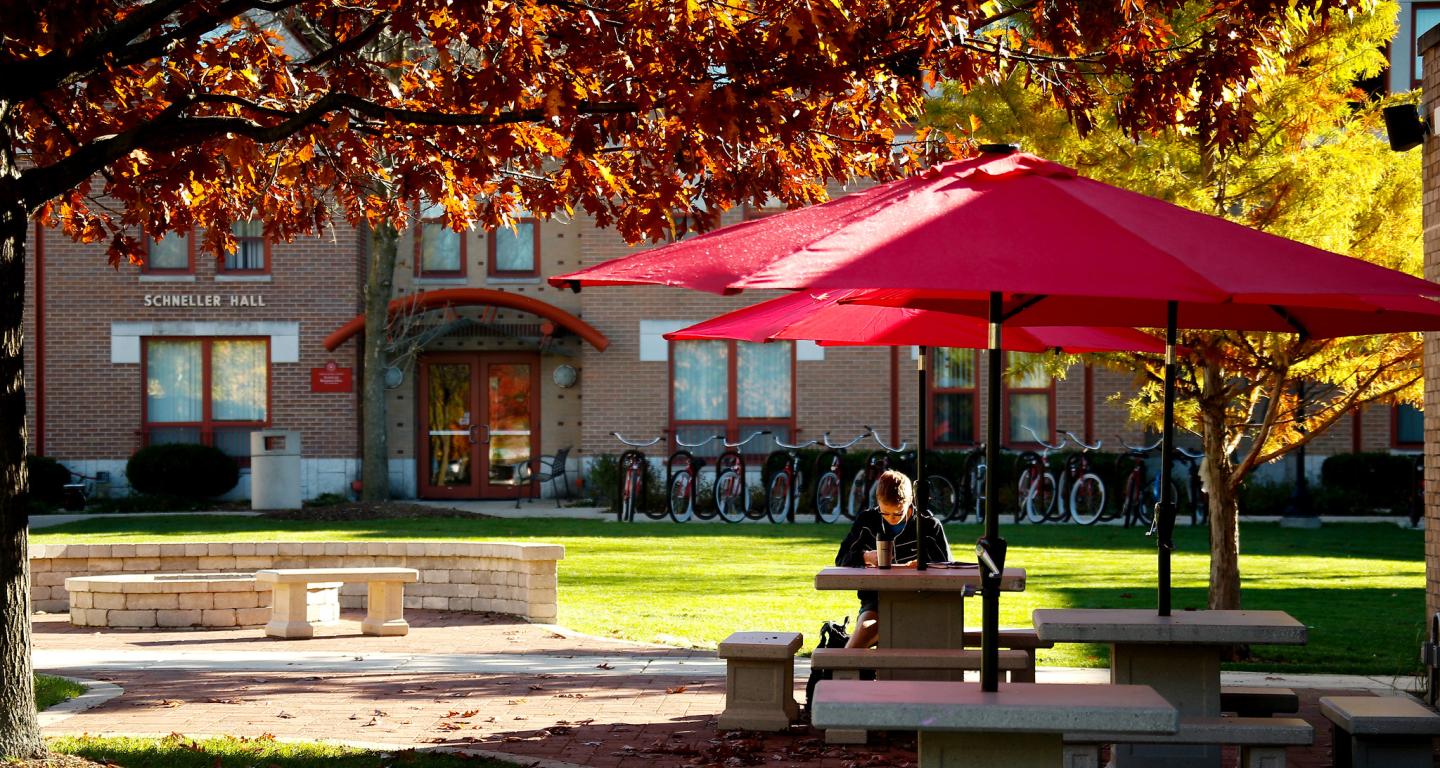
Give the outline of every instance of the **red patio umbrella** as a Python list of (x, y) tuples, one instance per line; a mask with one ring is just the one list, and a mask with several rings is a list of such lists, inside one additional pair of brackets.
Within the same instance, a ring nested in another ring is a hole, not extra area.
[[(663, 284), (731, 294), (749, 288), (935, 291), (946, 300), (982, 301), (989, 328), (987, 464), (997, 465), (1002, 326), (1052, 297), (1072, 297), (1074, 310), (1061, 325), (1098, 325), (1092, 313), (1110, 312), (1118, 324), (1166, 327), (1167, 354), (1161, 488), (1168, 487), (1173, 451), (1174, 339), (1182, 308), (1223, 305), (1258, 324), (1245, 330), (1290, 330), (1314, 333), (1296, 314), (1327, 308), (1369, 323), (1350, 332), (1440, 329), (1440, 316), (1407, 304), (1389, 319), (1404, 327), (1382, 327), (1369, 297), (1402, 297), (1407, 301), (1440, 293), (1440, 285), (1288, 240), (1078, 176), (1073, 169), (1003, 146), (990, 146), (977, 158), (942, 164), (914, 177), (872, 188), (828, 203), (748, 222), (550, 279), (555, 286)], [(983, 561), (982, 689), (993, 692), (998, 686), (998, 586), (1006, 545), (998, 534), (998, 513), (991, 512), (976, 551)], [(1169, 575), (1174, 511), (1163, 498), (1158, 541), (1160, 614), (1170, 613)], [(1146, 311), (1132, 316), (1121, 313), (1115, 299), (1138, 300)], [(987, 473), (987, 500), (995, 500), (994, 473)]]

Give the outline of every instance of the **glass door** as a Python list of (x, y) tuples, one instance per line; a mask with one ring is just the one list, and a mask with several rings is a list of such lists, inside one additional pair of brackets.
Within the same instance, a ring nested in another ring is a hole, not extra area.
[(449, 353), (428, 355), (421, 359), (419, 380), (421, 409), (419, 491), (424, 498), (513, 498), (520, 490), (520, 466), (533, 461), (539, 444), (538, 423), (539, 355), (509, 354)]
[(482, 361), (485, 373), (485, 404), (487, 443), (484, 451), (483, 496), (509, 498), (520, 492), (521, 466), (533, 461), (538, 444), (538, 355), (484, 355)]

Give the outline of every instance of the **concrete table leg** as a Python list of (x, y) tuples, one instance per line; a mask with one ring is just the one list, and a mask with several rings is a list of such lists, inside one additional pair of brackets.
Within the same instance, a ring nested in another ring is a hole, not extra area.
[[(1112, 644), (1112, 684), (1147, 684), (1163, 696), (1179, 711), (1180, 717), (1218, 717), (1220, 713), (1220, 648), (1212, 646), (1162, 645), (1150, 644)], [(1113, 754), (1114, 768), (1133, 768), (1162, 765), (1166, 768), (1220, 768), (1221, 747), (1217, 745), (1171, 745), (1153, 744), (1137, 745), (1115, 744)]]
[[(878, 648), (913, 648), (924, 649), (947, 648), (959, 649), (964, 647), (964, 606), (962, 593), (956, 592), (905, 592), (883, 591), (879, 593)], [(944, 680), (963, 681), (964, 671), (929, 672), (922, 670), (882, 670), (877, 673), (877, 679), (897, 680)]]
[(1239, 749), (1239, 768), (1286, 768), (1286, 748), (1282, 746), (1262, 746), (1242, 745)]
[(918, 768), (1055, 768), (1062, 765), (1063, 753), (1061, 734), (1031, 733), (1005, 733), (997, 734), (958, 732), (922, 732), (918, 734)]
[(396, 636), (408, 635), (409, 626), (403, 616), (403, 582), (392, 582), (372, 581), (368, 583), (367, 615), (362, 624), (362, 633), (367, 635)]
[(313, 638), (314, 628), (307, 620), (308, 598), (307, 584), (302, 583), (277, 583), (273, 585), (272, 618), (264, 629), (267, 636), (289, 639)]

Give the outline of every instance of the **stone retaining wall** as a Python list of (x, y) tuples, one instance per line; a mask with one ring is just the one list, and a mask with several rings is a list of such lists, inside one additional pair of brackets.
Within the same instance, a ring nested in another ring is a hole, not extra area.
[[(399, 566), (419, 570), (419, 583), (405, 585), (406, 609), (495, 612), (517, 615), (532, 621), (553, 622), (557, 614), (557, 564), (564, 556), (563, 545), (475, 542), (411, 541), (407, 542), (237, 542), (137, 544), (55, 544), (30, 546), (31, 592), (34, 610), (57, 613), (69, 611), (70, 605), (64, 582), (68, 577), (138, 573), (252, 572), (272, 568), (337, 568)], [(345, 584), (340, 595), (341, 607), (358, 608), (364, 605), (366, 584)]]

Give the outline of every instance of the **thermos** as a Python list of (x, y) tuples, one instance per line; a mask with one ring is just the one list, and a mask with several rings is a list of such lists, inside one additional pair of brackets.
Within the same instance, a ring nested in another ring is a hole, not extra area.
[(877, 542), (876, 559), (877, 567), (883, 569), (889, 569), (894, 561), (894, 541), (887, 527), (882, 524), (880, 533), (877, 537)]

